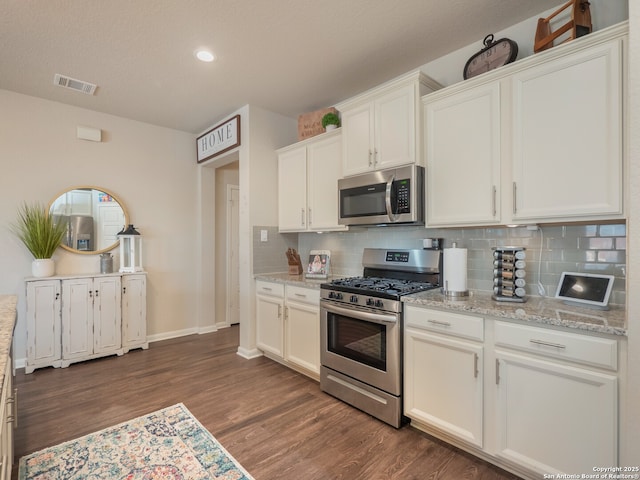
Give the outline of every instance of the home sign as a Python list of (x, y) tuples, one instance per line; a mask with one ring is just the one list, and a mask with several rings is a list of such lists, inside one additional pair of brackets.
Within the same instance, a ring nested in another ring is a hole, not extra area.
[(200, 163), (219, 155), (239, 146), (241, 141), (240, 132), (240, 115), (237, 115), (218, 125), (197, 138), (197, 162)]

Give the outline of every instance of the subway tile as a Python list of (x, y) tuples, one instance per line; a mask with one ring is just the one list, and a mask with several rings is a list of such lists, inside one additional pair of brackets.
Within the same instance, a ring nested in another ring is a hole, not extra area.
[(579, 237), (578, 240), (578, 248), (582, 249), (601, 250), (611, 250), (614, 246), (614, 238), (592, 237)]
[(619, 237), (626, 236), (626, 224), (604, 224), (599, 226), (599, 232), (600, 236), (610, 236)]

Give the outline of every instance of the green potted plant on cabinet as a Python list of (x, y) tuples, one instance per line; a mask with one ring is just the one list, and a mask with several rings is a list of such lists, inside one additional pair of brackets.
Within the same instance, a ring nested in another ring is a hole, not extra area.
[(52, 255), (61, 243), (67, 230), (66, 224), (62, 222), (56, 223), (45, 207), (39, 203), (29, 204), (25, 203), (19, 208), (17, 221), (12, 225), (12, 229), (34, 257), (32, 264), (32, 273), (34, 277), (45, 277), (52, 276), (56, 270)]
[(340, 118), (336, 113), (330, 112), (323, 116), (322, 121), (322, 125), (326, 132), (334, 129), (340, 126)]

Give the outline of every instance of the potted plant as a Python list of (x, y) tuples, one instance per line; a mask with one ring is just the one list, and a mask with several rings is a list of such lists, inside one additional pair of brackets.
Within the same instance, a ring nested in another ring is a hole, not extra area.
[(322, 127), (327, 131), (332, 130), (340, 126), (340, 118), (336, 113), (330, 112), (323, 116), (322, 121)]
[(34, 277), (45, 277), (54, 275), (55, 266), (52, 258), (53, 254), (60, 244), (67, 230), (65, 222), (55, 222), (43, 205), (36, 203), (31, 205), (24, 203), (18, 211), (17, 221), (12, 225), (12, 229), (34, 257), (32, 265), (32, 273)]

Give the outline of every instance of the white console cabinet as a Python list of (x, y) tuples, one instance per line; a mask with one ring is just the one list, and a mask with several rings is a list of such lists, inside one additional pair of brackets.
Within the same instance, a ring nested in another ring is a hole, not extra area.
[(32, 373), (35, 369), (48, 366), (67, 367), (72, 363), (114, 354), (120, 355), (133, 348), (147, 348), (146, 331), (146, 277), (145, 273), (117, 274), (99, 275), (58, 276), (45, 279), (30, 279), (26, 280), (27, 304), (27, 354), (25, 373)]

